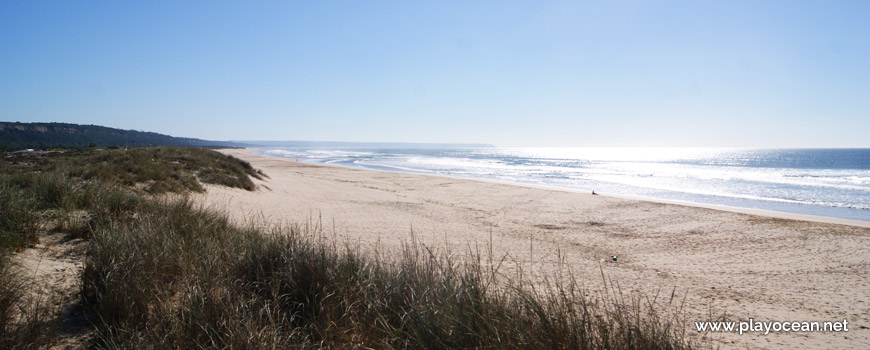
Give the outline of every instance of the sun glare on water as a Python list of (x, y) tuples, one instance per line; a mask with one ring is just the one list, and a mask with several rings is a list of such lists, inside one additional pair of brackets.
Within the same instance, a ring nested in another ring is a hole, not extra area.
[(716, 148), (674, 148), (652, 147), (628, 147), (624, 148), (520, 148), (511, 150), (523, 155), (535, 157), (559, 159), (569, 159), (607, 161), (624, 161), (657, 162), (704, 158), (719, 155), (736, 149)]

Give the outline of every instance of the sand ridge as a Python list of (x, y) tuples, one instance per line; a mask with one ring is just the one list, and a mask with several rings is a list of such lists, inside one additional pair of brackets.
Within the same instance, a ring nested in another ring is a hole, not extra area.
[[(685, 295), (687, 325), (725, 314), (732, 320), (804, 321), (849, 321), (849, 333), (709, 334), (724, 348), (870, 348), (870, 241), (870, 228), (733, 212), (721, 210), (507, 184), (433, 176), (367, 171), (311, 164), (289, 159), (264, 157), (239, 149), (221, 151), (246, 160), (269, 175), (256, 192), (209, 186), (206, 194), (194, 196), (209, 207), (226, 211), (240, 224), (254, 219), (267, 224), (307, 223), (322, 226), (336, 240), (359, 243), (363, 249), (379, 249), (387, 254), (397, 251), (414, 233), (415, 239), (460, 253), (492, 242), (494, 256), (504, 256), (521, 265), (524, 273), (555, 274), (567, 268), (590, 290), (603, 289), (602, 272), (625, 292), (652, 295), (663, 289)], [(619, 263), (602, 263), (601, 260), (617, 254)], [(502, 272), (513, 273), (509, 266)]]

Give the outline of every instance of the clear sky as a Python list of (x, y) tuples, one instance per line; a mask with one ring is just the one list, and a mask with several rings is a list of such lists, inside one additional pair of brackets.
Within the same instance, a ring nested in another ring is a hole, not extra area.
[(852, 147), (870, 147), (870, 1), (428, 1), (36, 1), (7, 0), (0, 2), (0, 121), (51, 121), (101, 125), (217, 140), (304, 140), (436, 142), (476, 142), (510, 146)]

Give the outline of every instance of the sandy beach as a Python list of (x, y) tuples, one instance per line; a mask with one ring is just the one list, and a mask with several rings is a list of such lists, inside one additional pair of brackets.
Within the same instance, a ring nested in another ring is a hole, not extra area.
[[(253, 222), (270, 225), (297, 224), (322, 227), (323, 236), (339, 243), (350, 242), (388, 257), (412, 239), (462, 255), (470, 249), (485, 251), (490, 241), (495, 259), (506, 258), (501, 271), (505, 276), (519, 275), (521, 265), (523, 276), (533, 281), (569, 271), (590, 291), (601, 292), (605, 284), (602, 273), (626, 294), (655, 295), (657, 291), (670, 296), (672, 291), (685, 300), (686, 327), (724, 315), (729, 320), (784, 321), (848, 321), (848, 332), (746, 334), (710, 333), (715, 345), (725, 348), (870, 348), (870, 229), (864, 223), (830, 219), (807, 221), (814, 218), (755, 214), (525, 186), (442, 177), (356, 170), (253, 155), (251, 150), (234, 149), (221, 151), (245, 160), (268, 175), (255, 192), (211, 186), (196, 198), (212, 209), (225, 210), (239, 223)], [(618, 262), (605, 261), (618, 255)]]

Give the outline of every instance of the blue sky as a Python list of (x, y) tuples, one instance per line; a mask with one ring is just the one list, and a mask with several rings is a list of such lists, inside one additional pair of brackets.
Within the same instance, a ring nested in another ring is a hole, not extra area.
[(840, 147), (870, 147), (870, 1), (394, 1), (296, 1), (27, 1), (0, 1), (0, 121), (52, 121), (102, 125), (208, 139), (442, 142), (479, 142), (507, 146)]

